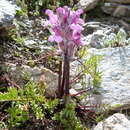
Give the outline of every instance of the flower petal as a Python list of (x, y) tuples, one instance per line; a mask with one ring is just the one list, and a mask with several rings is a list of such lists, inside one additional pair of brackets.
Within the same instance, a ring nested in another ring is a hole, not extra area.
[(56, 12), (59, 14), (63, 14), (64, 13), (64, 9), (60, 7), (56, 9)]
[(83, 19), (79, 18), (77, 18), (76, 21), (76, 23), (80, 24), (84, 24), (85, 23)]
[(72, 38), (75, 40), (80, 39), (81, 34), (79, 32), (75, 31), (73, 31)]
[(83, 10), (81, 9), (79, 9), (75, 12), (77, 16), (80, 16), (83, 12)]
[(59, 43), (63, 41), (63, 40), (61, 36), (56, 36), (55, 34), (55, 38), (54, 36), (55, 39), (55, 42)]
[(47, 9), (45, 13), (46, 14), (49, 16), (49, 20), (51, 24), (56, 24), (58, 20), (57, 14), (56, 16), (51, 10)]
[(53, 42), (55, 41), (55, 39), (54, 35), (50, 35), (52, 36), (49, 36), (48, 41)]
[(70, 27), (72, 30), (76, 30), (77, 32), (81, 32), (83, 29), (83, 27), (78, 24), (71, 24)]
[(45, 15), (46, 14), (49, 16), (53, 15), (53, 11), (48, 9), (45, 11)]

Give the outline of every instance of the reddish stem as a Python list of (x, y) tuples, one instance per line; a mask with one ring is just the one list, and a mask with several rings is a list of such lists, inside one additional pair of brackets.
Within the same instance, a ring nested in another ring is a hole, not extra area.
[(66, 50), (64, 62), (65, 66), (65, 70), (66, 74), (65, 72), (65, 77), (66, 81), (65, 79), (65, 86), (64, 84), (65, 90), (65, 96), (69, 95), (69, 78), (70, 74), (69, 76), (70, 70), (70, 66), (69, 59), (67, 51)]
[(61, 84), (62, 72), (62, 61), (60, 61), (59, 66), (59, 72), (58, 85), (59, 95), (58, 95), (60, 99), (61, 97), (63, 92), (61, 91), (63, 91), (62, 88)]

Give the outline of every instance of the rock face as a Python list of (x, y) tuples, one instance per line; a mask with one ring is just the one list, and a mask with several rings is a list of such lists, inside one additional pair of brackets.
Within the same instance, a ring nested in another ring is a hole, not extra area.
[(125, 17), (129, 17), (130, 15), (130, 5), (123, 5), (115, 3), (104, 3), (104, 6), (102, 6), (103, 13), (104, 11), (106, 14), (110, 14), (111, 16), (118, 17), (123, 17), (121, 16)]
[[(130, 108), (130, 69), (130, 46), (125, 46), (127, 47), (108, 48), (104, 49), (98, 49), (100, 50), (94, 49), (90, 49), (88, 53), (91, 55), (94, 53), (95, 54), (99, 55), (103, 55), (104, 57), (101, 62), (99, 67), (99, 71), (102, 72), (102, 77), (101, 90), (101, 94), (102, 98), (100, 98), (101, 101), (103, 105), (108, 105), (108, 109), (120, 110), (121, 109), (126, 109)], [(100, 97), (100, 94), (99, 95)]]
[(130, 0), (104, 0), (107, 2), (117, 3), (124, 4), (130, 4)]
[(125, 115), (118, 113), (115, 114), (109, 117), (103, 121), (99, 122), (98, 125), (93, 129), (96, 130), (130, 130), (130, 122), (125, 116)]
[(16, 2), (14, 2), (10, 0), (0, 0), (0, 29), (4, 28), (8, 28), (12, 26), (12, 22), (14, 18), (16, 12), (16, 8), (17, 10), (18, 8), (15, 3)]
[(99, 1), (100, 0), (80, 0), (78, 4), (77, 5), (78, 8), (81, 8), (85, 10), (86, 11), (88, 11), (96, 7)]

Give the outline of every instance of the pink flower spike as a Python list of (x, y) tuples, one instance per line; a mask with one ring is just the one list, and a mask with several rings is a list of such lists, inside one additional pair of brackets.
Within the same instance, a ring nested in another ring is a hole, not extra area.
[[(67, 47), (69, 51), (69, 55), (70, 57), (74, 54), (74, 50), (75, 50), (77, 46), (81, 45), (85, 45), (85, 44), (81, 39), (81, 33), (84, 28), (83, 29), (84, 20), (80, 18), (80, 16), (83, 12), (83, 10), (81, 9), (76, 10), (78, 11), (71, 10), (69, 7), (65, 6), (64, 7), (60, 7), (56, 9), (56, 13), (48, 9), (47, 11), (46, 9), (46, 13), (49, 17), (48, 23), (45, 23), (45, 28), (47, 25), (49, 29), (50, 27), (51, 36), (47, 39), (51, 42), (55, 42), (58, 43), (58, 46), (61, 52), (62, 50), (63, 54), (66, 49), (66, 47)], [(70, 44), (71, 42), (71, 46)]]

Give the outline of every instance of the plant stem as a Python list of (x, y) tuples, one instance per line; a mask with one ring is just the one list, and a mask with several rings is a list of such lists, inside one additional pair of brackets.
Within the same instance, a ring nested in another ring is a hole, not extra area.
[(70, 63), (68, 55), (68, 51), (66, 51), (64, 59), (65, 69), (65, 82), (64, 86), (65, 94), (64, 92), (65, 96), (69, 95), (69, 83), (70, 69)]
[[(65, 96), (69, 96), (69, 78), (70, 74), (69, 76), (70, 72), (70, 61), (68, 55), (68, 49), (66, 49), (64, 53), (64, 58), (63, 71), (62, 81), (62, 85), (60, 87), (59, 85), (60, 95), (61, 97)], [(59, 82), (60, 84), (60, 81)]]
[(64, 85), (64, 97), (65, 105), (69, 104), (70, 102), (70, 98), (71, 98), (69, 94), (69, 84), (70, 70), (70, 60), (68, 54), (68, 50), (67, 48), (64, 54), (64, 66), (63, 70), (64, 68), (63, 72), (64, 71), (63, 75), (63, 79), (64, 83), (63, 81)]
[(62, 88), (61, 84), (62, 76), (62, 61), (60, 59), (59, 68), (59, 72), (58, 85), (58, 89), (59, 90), (58, 93), (59, 91), (58, 96), (60, 99), (62, 96), (63, 91)]

